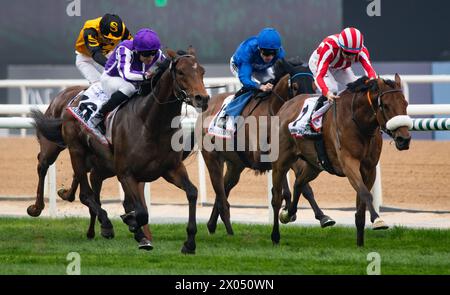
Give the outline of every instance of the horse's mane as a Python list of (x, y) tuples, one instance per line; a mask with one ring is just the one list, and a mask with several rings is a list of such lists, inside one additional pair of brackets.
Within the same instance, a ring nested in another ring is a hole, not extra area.
[[(376, 79), (368, 80), (370, 79), (366, 76), (362, 76), (362, 77), (353, 82), (347, 84), (347, 88), (349, 91), (354, 93), (370, 91), (375, 91), (379, 90), (378, 83)], [(388, 85), (390, 87), (395, 89), (397, 84), (393, 81), (388, 79), (383, 79), (384, 83)]]
[(282, 59), (278, 60), (274, 65), (274, 73), (275, 77), (273, 85), (274, 84), (275, 84), (284, 76), (289, 73), (294, 72), (304, 72), (311, 73), (307, 64), (305, 64), (303, 60), (298, 56), (296, 56), (284, 60)]

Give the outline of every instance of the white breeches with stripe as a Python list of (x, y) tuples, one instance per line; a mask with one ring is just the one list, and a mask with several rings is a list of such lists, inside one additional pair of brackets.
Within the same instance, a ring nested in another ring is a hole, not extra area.
[(114, 76), (114, 77), (109, 75), (105, 72), (104, 72), (101, 77), (101, 85), (103, 89), (110, 98), (115, 91), (120, 91), (124, 94), (130, 97), (138, 91), (138, 90), (135, 85), (123, 79), (124, 78)]

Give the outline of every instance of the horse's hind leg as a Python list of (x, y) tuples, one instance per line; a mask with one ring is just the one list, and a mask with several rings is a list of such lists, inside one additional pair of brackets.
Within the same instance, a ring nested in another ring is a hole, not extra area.
[[(224, 184), (225, 192), (227, 200), (231, 191), (236, 185), (239, 182), (240, 176), (244, 168), (243, 166), (235, 163), (231, 161), (226, 161), (227, 170), (224, 179)], [(207, 224), (208, 231), (212, 234), (215, 233), (216, 228), (219, 215), (218, 205), (216, 197), (210, 218)]]
[(223, 166), (224, 162), (221, 156), (216, 152), (210, 152), (202, 151), (202, 154), (209, 172), (211, 181), (216, 195), (215, 205), (224, 224), (229, 235), (233, 235), (233, 231), (230, 220), (230, 215), (229, 204), (226, 195), (224, 185)]
[(164, 175), (165, 180), (175, 185), (185, 191), (189, 204), (189, 217), (187, 229), (187, 239), (184, 243), (181, 252), (185, 254), (195, 254), (196, 246), (195, 237), (197, 232), (196, 217), (196, 206), (198, 194), (197, 188), (195, 187), (189, 179), (186, 169), (183, 163), (179, 163), (181, 164), (175, 169), (170, 171)]
[(54, 143), (49, 141), (42, 136), (40, 136), (39, 139), (40, 147), (40, 151), (38, 155), (38, 161), (37, 172), (39, 177), (36, 198), (35, 204), (31, 205), (27, 208), (27, 214), (33, 217), (36, 217), (40, 215), (45, 206), (43, 197), (44, 191), (45, 179), (49, 166), (53, 164), (56, 160), (61, 151), (65, 149), (58, 146)]
[(73, 202), (75, 199), (75, 194), (78, 187), (79, 183), (74, 174), (73, 176), (71, 186), (68, 190), (64, 188), (59, 189), (57, 193), (60, 198), (65, 201)]
[(283, 198), (285, 201), (285, 209), (287, 210), (291, 205), (291, 196), (292, 198), (291, 192), (289, 187), (288, 178), (288, 174), (285, 174), (287, 175), (283, 178), (282, 187), (282, 194)]
[[(100, 194), (104, 178), (100, 176), (98, 172), (94, 169), (92, 169), (89, 178), (90, 176), (90, 181), (94, 195), (95, 202), (101, 207)], [(88, 230), (86, 235), (88, 239), (93, 239), (95, 236), (95, 222), (97, 217), (96, 213), (93, 209), (89, 208), (90, 218), (90, 222)], [(113, 235), (108, 238), (112, 238), (115, 236)]]

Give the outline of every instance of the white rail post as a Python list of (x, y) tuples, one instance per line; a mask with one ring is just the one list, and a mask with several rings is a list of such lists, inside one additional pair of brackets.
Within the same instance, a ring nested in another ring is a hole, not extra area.
[(373, 205), (375, 209), (378, 214), (380, 213), (380, 208), (382, 204), (383, 199), (382, 197), (382, 193), (381, 174), (380, 163), (378, 163), (376, 167), (376, 178), (374, 184), (372, 188), (373, 201)]
[(54, 218), (57, 216), (56, 197), (57, 199), (56, 193), (57, 195), (56, 188), (56, 167), (55, 169), (56, 162), (49, 167), (47, 174), (48, 182), (48, 188), (49, 208), (49, 213), (50, 217)]
[(272, 170), (270, 170), (267, 174), (267, 189), (268, 207), (268, 218), (269, 224), (273, 222), (274, 214), (272, 208)]
[[(28, 97), (26, 89), (26, 86), (20, 86), (21, 98), (21, 104), (26, 105), (28, 104)], [(21, 129), (20, 132), (22, 138), (26, 136), (26, 129)], [(22, 114), (22, 117), (25, 117), (25, 114)]]
[(145, 183), (144, 188), (144, 194), (145, 202), (147, 207), (148, 213), (148, 223), (150, 223), (151, 219), (151, 184), (149, 183)]
[(199, 187), (200, 198), (197, 203), (201, 206), (203, 206), (206, 204), (207, 200), (206, 181), (205, 164), (204, 160), (200, 151), (197, 152), (198, 163), (198, 167)]

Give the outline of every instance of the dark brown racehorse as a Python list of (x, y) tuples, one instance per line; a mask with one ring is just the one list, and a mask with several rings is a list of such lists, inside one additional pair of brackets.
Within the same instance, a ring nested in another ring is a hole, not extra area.
[[(38, 163), (37, 170), (39, 179), (38, 184), (35, 204), (28, 206), (27, 213), (33, 217), (39, 217), (45, 206), (43, 195), (45, 182), (44, 182), (49, 166), (53, 164), (59, 155), (66, 147), (65, 142), (56, 143), (51, 141), (46, 138), (38, 131), (36, 133), (40, 148), (38, 155)], [(84, 86), (74, 86), (61, 91), (51, 102), (44, 115), (48, 119), (62, 118), (63, 112), (72, 99), (75, 100), (70, 104), (74, 106), (78, 104), (80, 98), (74, 99), (77, 94), (86, 89)], [(92, 167), (90, 175), (90, 181), (97, 201), (100, 205), (100, 193), (103, 180), (113, 176), (115, 174), (105, 170), (101, 167)], [(69, 189), (62, 189), (58, 190), (58, 196), (65, 201), (73, 202), (75, 198), (75, 194), (79, 184), (75, 176), (73, 177), (71, 185)], [(96, 213), (90, 210), (91, 219), (87, 233), (87, 237), (92, 240), (95, 236), (95, 229)], [(144, 229), (145, 236), (150, 240), (152, 239), (151, 232), (147, 225)], [(91, 166), (95, 163), (95, 159), (89, 159), (85, 165)], [(140, 184), (141, 197), (144, 198), (144, 184)], [(106, 237), (113, 237), (107, 233)]]
[[(390, 135), (394, 140), (398, 150), (408, 150), (411, 137), (408, 129), (411, 124), (411, 120), (406, 114), (407, 103), (402, 92), (400, 77), (396, 74), (395, 81), (379, 79), (369, 80), (366, 76), (350, 84), (340, 96), (329, 111), (324, 115), (322, 128), (325, 150), (334, 172), (338, 176), (347, 178), (357, 193), (356, 200), (357, 211), (355, 217), (357, 232), (357, 246), (364, 246), (365, 211), (368, 206), (373, 229), (384, 229), (388, 228), (376, 211), (372, 203), (373, 197), (370, 191), (374, 183), (376, 175), (376, 166), (380, 157), (382, 146), (381, 130)], [(305, 160), (304, 165), (297, 168), (295, 186), (301, 188), (316, 178), (322, 170), (318, 165), (314, 142), (307, 139), (294, 139), (288, 129), (288, 124), (295, 119), (308, 95), (300, 95), (286, 103), (279, 111), (280, 121), (280, 149), (279, 158), (273, 162), (273, 195), (272, 204), (274, 212), (274, 222), (272, 234), (272, 241), (278, 245), (280, 238), (278, 218), (282, 200), (281, 197), (282, 181), (285, 174), (299, 157)], [(281, 218), (287, 220), (297, 212), (298, 196), (293, 201), (288, 211)]]
[[(265, 162), (261, 161), (261, 149), (258, 144), (255, 149), (245, 149), (245, 151), (237, 151), (237, 149), (220, 150), (202, 149), (202, 153), (209, 172), (211, 181), (216, 195), (214, 206), (207, 226), (210, 233), (215, 233), (219, 213), (225, 225), (228, 234), (234, 234), (229, 219), (229, 204), (227, 199), (231, 191), (238, 182), (244, 168), (249, 168), (259, 173), (263, 173), (271, 169), (271, 161)], [(246, 118), (251, 117), (256, 118), (257, 130), (261, 127), (259, 119), (263, 118), (268, 120), (267, 130), (270, 130), (270, 117), (275, 115), (283, 104), (298, 93), (314, 93), (314, 79), (307, 66), (301, 65), (297, 59), (290, 62), (281, 59), (274, 65), (275, 79), (275, 85), (271, 94), (263, 99), (254, 99), (249, 102), (242, 112), (242, 116)], [(224, 93), (211, 98), (208, 108), (198, 120), (197, 125), (202, 124), (201, 139), (214, 140), (206, 131), (211, 118), (219, 111), (226, 97), (234, 93)], [(304, 187), (302, 193), (310, 202), (318, 218), (324, 226), (333, 225), (334, 221), (323, 213), (315, 202), (312, 190), (309, 185)], [(290, 204), (291, 198), (286, 176), (283, 180), (283, 195), (286, 205)], [(245, 145), (252, 141), (250, 134), (257, 132), (249, 129), (249, 125), (245, 125)], [(225, 176), (223, 176), (224, 162), (227, 167)], [(270, 142), (270, 131), (266, 133), (269, 138), (264, 140)]]
[[(150, 182), (162, 177), (185, 191), (189, 202), (189, 220), (187, 230), (188, 237), (182, 249), (182, 253), (195, 253), (196, 216), (196, 209), (197, 189), (189, 180), (185, 167), (182, 162), (183, 152), (173, 150), (172, 145), (172, 137), (180, 129), (171, 127), (172, 120), (181, 115), (182, 102), (204, 109), (207, 105), (209, 99), (203, 83), (204, 68), (197, 61), (194, 50), (190, 49), (187, 54), (178, 56), (173, 50), (167, 50), (168, 57), (172, 60), (170, 68), (166, 70), (150, 94), (144, 97), (136, 97), (122, 107), (116, 115), (112, 128), (113, 143), (111, 148), (106, 147), (90, 135), (85, 132), (77, 121), (66, 111), (63, 117), (63, 121), (59, 123), (59, 127), (51, 120), (36, 120), (37, 127), (42, 134), (53, 141), (56, 141), (58, 130), (61, 137), (68, 146), (75, 175), (80, 184), (80, 200), (87, 206), (96, 213), (103, 229), (107, 230), (113, 228), (106, 213), (96, 201), (94, 194), (87, 180), (88, 168), (85, 160), (92, 154), (99, 161), (106, 170), (115, 172), (125, 192), (124, 206), (126, 214), (123, 219), (135, 236), (140, 227), (148, 223), (148, 212), (143, 201), (139, 195), (139, 182)], [(139, 235), (140, 245), (146, 242), (145, 237)]]

